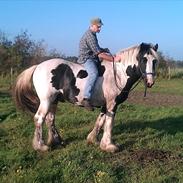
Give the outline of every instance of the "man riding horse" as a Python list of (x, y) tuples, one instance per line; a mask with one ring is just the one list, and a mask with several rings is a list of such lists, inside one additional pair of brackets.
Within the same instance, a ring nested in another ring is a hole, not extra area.
[(100, 63), (99, 63), (101, 58), (102, 59), (109, 61), (118, 61), (121, 59), (117, 56), (113, 56), (106, 53), (110, 51), (106, 48), (102, 48), (99, 46), (97, 38), (96, 33), (99, 33), (103, 24), (101, 19), (100, 18), (96, 18), (91, 20), (91, 24), (88, 30), (85, 32), (80, 41), (79, 48), (79, 54), (78, 63), (83, 64), (83, 65), (86, 70), (88, 74), (88, 76), (86, 84), (84, 90), (84, 98), (81, 104), (87, 109), (93, 111), (94, 109), (90, 102), (90, 100), (95, 83), (98, 77), (98, 67)]

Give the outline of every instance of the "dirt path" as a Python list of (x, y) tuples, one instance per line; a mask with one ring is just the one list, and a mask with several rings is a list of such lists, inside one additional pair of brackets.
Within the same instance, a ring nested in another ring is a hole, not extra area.
[(133, 91), (129, 96), (129, 97), (127, 101), (130, 103), (140, 104), (152, 106), (183, 106), (183, 96), (162, 94), (147, 92), (147, 96), (145, 98), (143, 97), (144, 93), (142, 92)]

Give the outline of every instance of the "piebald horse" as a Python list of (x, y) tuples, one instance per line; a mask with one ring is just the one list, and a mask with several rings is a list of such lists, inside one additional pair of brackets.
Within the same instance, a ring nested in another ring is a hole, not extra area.
[[(35, 131), (33, 141), (33, 147), (35, 150), (46, 151), (52, 144), (61, 144), (62, 140), (55, 126), (55, 114), (58, 101), (63, 102), (68, 101), (80, 106), (83, 99), (83, 91), (88, 75), (83, 66), (63, 59), (51, 59), (31, 67), (25, 70), (19, 75), (15, 84), (14, 93), (16, 103), (21, 109), (29, 111), (34, 114)], [(100, 148), (104, 151), (111, 152), (116, 152), (120, 148), (112, 142), (112, 131), (114, 119), (117, 108), (117, 106), (126, 100), (131, 89), (136, 82), (141, 78), (143, 78), (145, 85), (150, 88), (154, 83), (154, 79), (158, 57), (157, 51), (158, 45), (142, 43), (140, 45), (134, 46), (123, 50), (117, 53), (122, 59), (118, 62), (114, 62), (102, 61), (99, 70), (100, 74), (96, 82), (91, 99), (91, 104), (95, 107), (101, 107), (101, 112), (98, 117), (92, 130), (87, 137), (87, 142), (99, 144)], [(44, 121), (48, 128), (48, 135), (47, 144), (45, 144), (42, 135), (42, 127)], [(102, 127), (103, 129), (103, 136), (99, 142), (98, 136)]]

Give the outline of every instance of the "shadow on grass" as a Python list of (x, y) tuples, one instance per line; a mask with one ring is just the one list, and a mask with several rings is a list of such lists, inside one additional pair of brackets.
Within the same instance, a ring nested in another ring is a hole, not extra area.
[(140, 121), (134, 121), (127, 124), (122, 124), (122, 123), (118, 125), (114, 126), (114, 134), (120, 134), (124, 132), (126, 130), (133, 132), (136, 132), (140, 130), (144, 130), (146, 128), (150, 128), (158, 130), (168, 134), (174, 135), (178, 132), (183, 132), (183, 115), (181, 115), (181, 116), (173, 118), (171, 117), (166, 118), (155, 121), (148, 121), (144, 122)]
[(0, 91), (0, 98), (9, 97), (11, 97), (11, 95), (9, 91)]
[[(183, 132), (183, 115), (181, 115), (181, 116), (173, 118), (174, 117), (170, 117), (154, 121), (148, 121), (144, 122), (140, 121), (133, 121), (127, 124), (122, 124), (122, 123), (115, 126), (114, 126), (113, 130), (113, 134), (115, 135), (119, 135), (127, 131), (132, 134), (137, 132), (141, 130), (142, 131), (148, 128), (154, 129), (159, 131), (160, 133), (157, 134), (156, 137), (159, 136), (159, 137), (164, 135), (165, 134), (175, 135), (178, 132)], [(127, 148), (133, 144), (134, 144), (136, 140), (135, 139), (133, 140), (129, 141), (124, 144), (120, 144), (119, 147), (119, 148), (121, 152), (124, 148)], [(154, 138), (154, 136), (151, 137), (152, 138)], [(149, 137), (148, 139), (150, 140), (150, 137)]]
[(0, 123), (4, 122), (7, 118), (12, 117), (16, 117), (16, 110), (13, 110), (9, 112), (4, 114), (0, 114)]
[[(133, 121), (127, 124), (123, 124), (121, 123), (117, 125), (114, 125), (113, 131), (113, 135), (119, 135), (125, 132), (126, 131), (133, 133), (137, 132), (141, 130), (145, 130), (146, 128), (150, 128), (155, 129), (161, 132), (156, 135), (156, 137), (158, 136), (162, 136), (167, 133), (168, 134), (174, 135), (178, 132), (183, 132), (183, 115), (178, 117), (172, 118), (166, 118), (155, 121), (148, 121), (144, 122), (140, 121)], [(88, 133), (87, 132), (81, 135), (75, 134), (70, 135), (64, 139), (64, 145), (65, 147), (72, 143), (76, 143), (82, 140), (85, 140), (87, 136)], [(129, 141), (125, 142), (125, 144), (118, 144), (120, 151), (124, 150), (124, 148), (127, 148), (136, 142), (137, 141), (132, 139)], [(150, 141), (150, 138), (154, 138), (154, 136), (148, 138)], [(103, 134), (103, 129), (102, 132), (99, 134)], [(63, 146), (60, 147), (63, 148)]]

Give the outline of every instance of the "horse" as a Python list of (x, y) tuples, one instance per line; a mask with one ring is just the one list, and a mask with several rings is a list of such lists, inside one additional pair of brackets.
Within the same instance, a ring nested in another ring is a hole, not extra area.
[[(83, 65), (72, 62), (59, 58), (54, 58), (32, 66), (22, 72), (17, 78), (13, 92), (16, 104), (24, 111), (28, 111), (34, 115), (35, 130), (32, 145), (35, 150), (42, 151), (46, 151), (53, 145), (63, 144), (63, 140), (57, 130), (55, 124), (55, 115), (58, 102), (70, 102), (77, 106), (81, 106), (81, 102), (83, 99), (83, 94), (84, 88), (88, 75)], [(112, 141), (112, 130), (117, 107), (127, 99), (130, 91), (134, 85), (141, 78), (143, 79), (146, 86), (151, 88), (155, 82), (155, 77), (158, 60), (158, 52), (157, 54), (158, 44), (154, 45), (150, 43), (143, 43), (124, 49), (116, 53), (121, 57), (120, 62), (111, 62), (103, 60), (99, 68), (99, 76), (96, 82), (91, 99), (92, 106), (101, 108), (100, 113), (91, 132), (87, 135), (87, 143), (92, 144), (98, 144), (102, 151), (111, 152), (115, 152), (119, 150), (119, 146)], [(42, 126), (44, 122), (48, 128), (48, 134), (47, 143), (45, 143), (42, 134)], [(103, 134), (101, 139), (97, 138), (103, 128)]]

